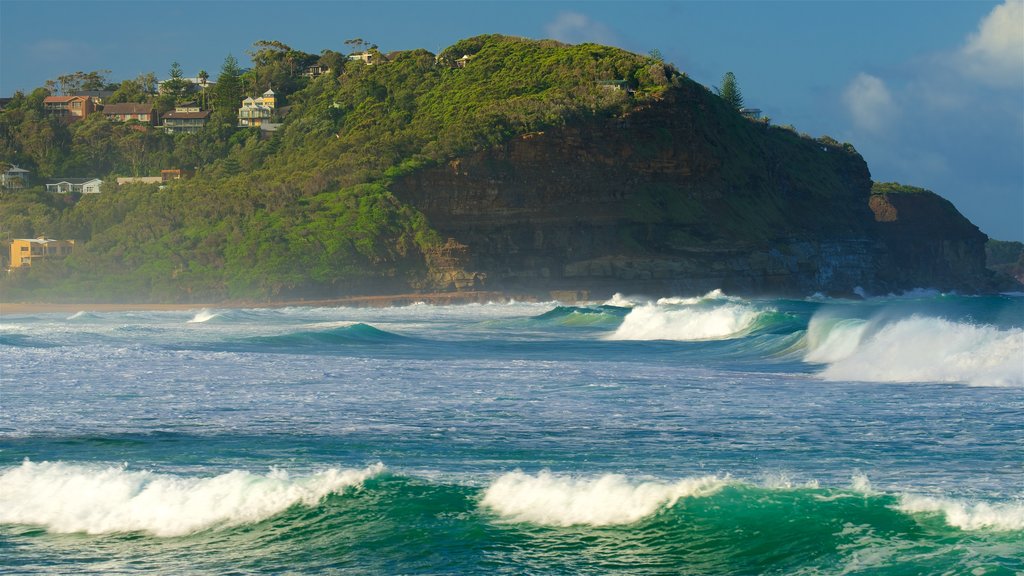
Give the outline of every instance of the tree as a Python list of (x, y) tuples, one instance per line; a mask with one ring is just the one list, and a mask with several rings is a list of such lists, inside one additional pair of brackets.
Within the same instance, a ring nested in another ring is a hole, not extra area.
[(715, 93), (719, 96), (733, 107), (738, 110), (743, 107), (743, 97), (734, 74), (730, 71), (723, 76), (721, 88), (715, 86)]
[(241, 71), (235, 58), (230, 53), (225, 59), (218, 77), (214, 91), (214, 107), (221, 114), (234, 116), (234, 112), (240, 107), (243, 96), (243, 90), (241, 82)]
[(209, 107), (208, 100), (208, 96), (207, 91), (209, 74), (203, 69), (198, 72), (197, 77), (200, 81), (201, 95), (201, 103), (203, 108), (206, 109)]

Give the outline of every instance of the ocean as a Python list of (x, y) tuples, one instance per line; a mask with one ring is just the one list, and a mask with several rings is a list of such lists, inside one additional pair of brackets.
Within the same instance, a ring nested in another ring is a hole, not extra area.
[(651, 299), (618, 295), (610, 301), (573, 305), (514, 301), (454, 306), (414, 305), (390, 308), (306, 307), (175, 311), (4, 315), (0, 324), (0, 571), (7, 574), (1013, 574), (1024, 574), (1024, 294), (972, 297), (924, 291), (866, 300), (738, 298), (716, 291), (699, 297)]

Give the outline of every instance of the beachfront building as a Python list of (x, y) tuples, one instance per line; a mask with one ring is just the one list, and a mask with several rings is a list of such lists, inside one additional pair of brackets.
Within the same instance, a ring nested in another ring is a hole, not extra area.
[(20, 168), (15, 165), (11, 165), (0, 177), (0, 188), (8, 190), (17, 190), (26, 188), (29, 184), (29, 171)]
[(238, 112), (238, 127), (256, 127), (260, 126), (265, 122), (269, 122), (273, 120), (275, 114), (276, 104), (276, 96), (272, 89), (268, 89), (264, 94), (257, 98), (248, 97), (242, 101), (242, 105)]
[(13, 239), (10, 248), (10, 268), (30, 267), (35, 260), (47, 258), (64, 258), (73, 251), (75, 240), (59, 240), (49, 239), (42, 237), (31, 239)]
[(92, 194), (101, 192), (102, 180), (95, 178), (59, 178), (46, 181), (46, 192), (60, 193), (62, 194), (71, 193)]

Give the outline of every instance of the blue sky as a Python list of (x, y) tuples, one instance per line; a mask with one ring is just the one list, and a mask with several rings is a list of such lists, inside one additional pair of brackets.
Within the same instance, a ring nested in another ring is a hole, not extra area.
[(748, 105), (759, 107), (777, 124), (791, 124), (801, 132), (851, 142), (865, 157), (876, 181), (898, 181), (932, 189), (950, 200), (985, 232), (998, 239), (1024, 240), (1024, 1), (763, 1), (443, 2), (159, 1), (0, 1), (0, 96), (31, 89), (65, 72), (111, 69), (113, 81), (152, 71), (163, 78), (174, 60), (191, 76), (205, 68), (214, 78), (228, 52), (247, 64), (246, 50), (258, 39), (274, 39), (314, 54), (326, 48), (345, 52), (344, 40), (360, 36), (387, 51), (421, 47), (436, 52), (462, 38), (487, 33), (609, 44), (644, 54), (655, 48), (695, 80), (712, 87), (727, 70), (735, 73)]

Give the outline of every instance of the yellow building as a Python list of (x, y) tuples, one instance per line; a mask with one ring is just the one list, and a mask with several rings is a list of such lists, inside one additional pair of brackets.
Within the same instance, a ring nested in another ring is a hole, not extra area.
[(35, 239), (14, 239), (10, 247), (10, 265), (12, 269), (32, 265), (33, 260), (44, 258), (64, 258), (73, 251), (75, 240), (56, 240), (40, 237)]
[(276, 94), (269, 88), (263, 95), (257, 98), (248, 97), (243, 100), (241, 108), (238, 111), (239, 127), (256, 127), (266, 122), (270, 122), (274, 119), (276, 104)]

